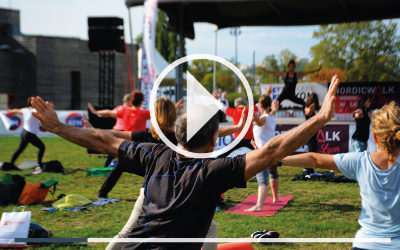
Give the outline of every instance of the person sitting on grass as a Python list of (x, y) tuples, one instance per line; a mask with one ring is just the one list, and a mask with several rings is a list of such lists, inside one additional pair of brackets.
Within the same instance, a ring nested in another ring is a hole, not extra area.
[[(259, 99), (259, 107), (261, 112), (261, 116), (255, 120), (255, 126), (253, 127), (254, 141), (257, 149), (263, 146), (271, 139), (275, 136), (275, 132), (276, 122), (274, 116), (279, 107), (279, 102), (275, 99), (272, 105), (271, 97), (263, 94)], [(271, 189), (273, 196), (273, 203), (279, 202), (278, 194), (279, 182), (276, 166), (272, 172), (272, 167), (256, 174), (258, 185), (258, 197), (256, 205), (246, 210), (247, 212), (261, 211), (263, 210), (263, 206), (268, 194), (268, 177), (270, 178), (269, 182), (270, 182)]]
[(390, 238), (391, 242), (386, 243), (380, 242), (361, 242), (357, 241), (353, 242), (353, 249), (399, 249), (400, 242), (400, 162), (398, 158), (400, 151), (400, 107), (393, 101), (380, 109), (373, 112), (372, 119), (372, 133), (374, 141), (377, 145), (379, 151), (371, 154), (366, 151), (362, 152), (353, 152), (333, 155), (312, 153), (301, 154), (287, 157), (282, 160), (282, 164), (288, 166), (320, 168), (342, 172), (348, 178), (356, 180), (360, 186), (361, 204), (361, 214), (358, 221), (361, 227), (355, 235), (355, 239), (382, 238)]
[[(143, 203), (142, 212), (137, 221), (136, 227), (131, 231), (129, 237), (134, 238), (204, 238), (210, 226), (220, 194), (234, 187), (246, 187), (246, 181), (259, 172), (278, 163), (284, 157), (292, 153), (303, 144), (319, 129), (332, 118), (335, 106), (335, 95), (340, 82), (336, 75), (332, 81), (319, 113), (304, 123), (272, 139), (268, 143), (258, 150), (254, 150), (246, 154), (232, 158), (192, 158), (178, 153), (162, 144), (146, 143), (139, 143), (120, 139), (105, 131), (96, 129), (78, 128), (60, 122), (52, 108), (38, 96), (31, 102), (37, 111), (35, 115), (40, 121), (44, 128), (78, 145), (118, 156), (119, 163), (130, 166), (135, 173), (145, 178), (146, 197)], [(187, 114), (190, 110), (178, 117), (175, 130), (179, 148), (196, 153), (208, 153), (214, 151), (218, 132), (218, 117), (214, 115), (191, 139), (187, 141)], [(126, 245), (125, 248), (136, 249), (200, 249), (203, 243), (158, 243), (146, 241), (141, 241)]]

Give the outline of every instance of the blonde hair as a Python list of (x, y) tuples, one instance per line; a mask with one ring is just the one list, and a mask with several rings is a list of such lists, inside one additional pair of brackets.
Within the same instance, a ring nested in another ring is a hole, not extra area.
[[(177, 119), (177, 112), (174, 104), (172, 101), (165, 97), (160, 97), (155, 103), (155, 113), (158, 125), (164, 134), (168, 134), (173, 132), (176, 119)], [(159, 136), (152, 125), (150, 126), (149, 132), (151, 133), (152, 137), (158, 140), (160, 140)]]
[(128, 102), (130, 102), (132, 98), (132, 94), (130, 93), (126, 94), (123, 96), (123, 102), (124, 104), (128, 104)]
[(372, 130), (375, 134), (378, 141), (379, 147), (383, 150), (387, 152), (389, 160), (391, 161), (396, 160), (397, 156), (396, 150), (400, 148), (400, 107), (393, 101), (384, 106), (380, 109), (373, 112), (372, 119)]

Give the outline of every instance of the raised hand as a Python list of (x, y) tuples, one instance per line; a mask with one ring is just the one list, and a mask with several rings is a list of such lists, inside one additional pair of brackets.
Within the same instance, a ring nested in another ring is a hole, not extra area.
[(251, 143), (252, 145), (255, 150), (258, 150), (259, 149), (256, 144), (253, 138), (251, 141)]
[(270, 96), (268, 95), (272, 95), (271, 94), (273, 90), (274, 89), (270, 86), (269, 85), (265, 91), (265, 95)]
[(304, 110), (305, 115), (307, 116), (313, 113), (315, 109), (315, 103), (312, 103), (309, 107), (305, 107)]
[(181, 98), (175, 105), (176, 109), (181, 109), (183, 106), (183, 98)]
[(97, 111), (89, 101), (88, 103), (88, 108), (90, 112), (96, 115), (98, 115), (97, 112)]
[(326, 94), (322, 105), (320, 110), (317, 115), (318, 115), (322, 118), (325, 123), (329, 121), (333, 116), (335, 108), (336, 93), (339, 85), (340, 81), (337, 75), (335, 75), (334, 77), (333, 75), (327, 94)]
[(58, 119), (56, 112), (52, 109), (52, 104), (48, 102), (44, 102), (40, 97), (33, 97), (31, 100), (32, 107), (36, 109), (36, 112), (32, 113), (40, 122), (43, 127), (44, 128), (48, 131), (51, 132), (55, 132), (61, 123)]
[(83, 114), (83, 117), (82, 122), (83, 122), (85, 127), (89, 128), (93, 128), (93, 125), (89, 122), (87, 117), (86, 114)]
[(273, 100), (271, 108), (272, 111), (275, 112), (279, 109), (279, 102), (276, 98), (275, 100)]
[(246, 122), (247, 116), (246, 111), (245, 113), (245, 109), (243, 109), (241, 116), (241, 118), (238, 124), (236, 125), (241, 129), (239, 130), (243, 129), (244, 126)]

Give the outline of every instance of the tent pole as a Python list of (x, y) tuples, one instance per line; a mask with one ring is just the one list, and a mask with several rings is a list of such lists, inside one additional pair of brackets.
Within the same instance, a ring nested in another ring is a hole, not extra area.
[[(179, 19), (179, 58), (182, 58), (184, 55), (184, 33), (183, 29), (184, 25), (183, 26), (184, 18), (184, 8), (183, 4), (180, 4)], [(182, 97), (183, 99), (183, 74), (184, 64), (180, 64), (178, 67), (177, 86), (176, 85), (175, 101), (178, 102)]]
[[(131, 12), (130, 7), (127, 8), (128, 12), (129, 25), (130, 37), (130, 50), (128, 56), (129, 56), (133, 59), (133, 48), (134, 50), (133, 37), (132, 27)], [(133, 84), (135, 90), (136, 89), (140, 89), (140, 87), (135, 77), (135, 80)], [(130, 71), (132, 72), (133, 69), (132, 68), (133, 65), (130, 65)], [(133, 63), (134, 60), (132, 60)]]

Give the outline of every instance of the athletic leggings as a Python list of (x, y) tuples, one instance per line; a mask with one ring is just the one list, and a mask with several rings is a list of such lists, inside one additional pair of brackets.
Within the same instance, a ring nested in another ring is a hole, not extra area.
[(304, 100), (301, 99), (296, 96), (294, 92), (288, 91), (284, 89), (283, 89), (282, 93), (279, 95), (277, 99), (279, 102), (280, 104), (283, 100), (287, 99), (293, 101), (295, 103), (302, 105), (304, 108), (305, 104)]
[(34, 134), (29, 132), (24, 129), (22, 133), (21, 134), (21, 140), (18, 148), (13, 154), (11, 159), (11, 163), (14, 164), (19, 155), (23, 152), (26, 147), (28, 143), (30, 143), (39, 149), (38, 155), (37, 158), (39, 166), (42, 166), (42, 160), (45, 150), (45, 146), (41, 140)]

